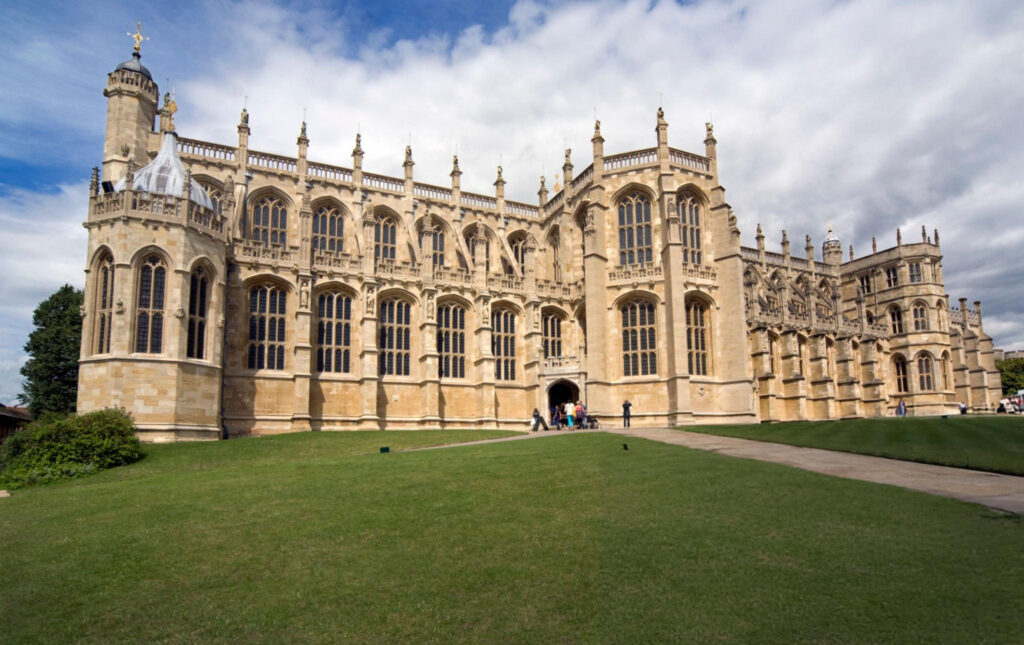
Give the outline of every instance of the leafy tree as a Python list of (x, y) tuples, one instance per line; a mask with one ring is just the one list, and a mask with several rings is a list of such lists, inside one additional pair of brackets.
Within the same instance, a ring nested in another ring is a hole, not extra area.
[(996, 361), (996, 368), (1000, 371), (1003, 393), (1015, 393), (1020, 389), (1024, 389), (1024, 358), (1013, 358), (1000, 361)]
[(83, 292), (66, 284), (37, 306), (33, 315), (33, 324), (35, 328), (24, 347), (30, 358), (20, 370), (25, 379), (22, 384), (23, 392), (19, 398), (36, 417), (45, 412), (74, 412), (76, 408), (78, 368), (82, 328), (80, 309), (83, 303)]

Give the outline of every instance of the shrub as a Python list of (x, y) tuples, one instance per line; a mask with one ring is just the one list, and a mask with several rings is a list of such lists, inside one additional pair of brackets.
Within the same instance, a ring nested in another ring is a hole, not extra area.
[(65, 478), (69, 478), (135, 462), (142, 457), (141, 445), (135, 434), (135, 426), (130, 416), (122, 409), (105, 409), (81, 415), (46, 415), (9, 437), (0, 448), (0, 487), (15, 488)]

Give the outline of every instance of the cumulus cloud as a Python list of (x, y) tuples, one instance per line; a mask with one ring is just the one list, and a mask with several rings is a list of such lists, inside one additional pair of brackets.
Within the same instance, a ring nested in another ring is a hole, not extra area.
[(6, 276), (0, 283), (0, 368), (0, 402), (12, 403), (21, 389), (20, 367), (26, 359), (22, 349), (32, 328), (32, 313), (36, 305), (66, 283), (79, 288), (84, 285), (83, 273), (87, 240), (86, 232), (81, 225), (86, 213), (88, 184), (60, 185), (54, 193), (43, 193), (17, 189), (7, 192), (0, 199), (0, 275)]

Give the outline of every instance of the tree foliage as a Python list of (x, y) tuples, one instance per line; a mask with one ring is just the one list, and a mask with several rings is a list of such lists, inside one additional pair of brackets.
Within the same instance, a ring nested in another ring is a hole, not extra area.
[(71, 478), (138, 461), (142, 456), (141, 445), (135, 434), (136, 428), (130, 416), (122, 409), (104, 409), (81, 415), (68, 415), (48, 413), (7, 439), (0, 447), (0, 488), (17, 488), (58, 479)]
[(1004, 394), (1015, 393), (1019, 390), (1024, 388), (1024, 358), (1012, 358), (996, 362), (996, 368), (1000, 371), (1003, 392)]
[(78, 367), (82, 328), (82, 320), (80, 309), (83, 303), (83, 292), (66, 284), (56, 292), (40, 303), (33, 313), (33, 329), (24, 348), (30, 358), (20, 370), (25, 379), (22, 384), (23, 392), (19, 398), (36, 417), (45, 412), (74, 412), (76, 407)]

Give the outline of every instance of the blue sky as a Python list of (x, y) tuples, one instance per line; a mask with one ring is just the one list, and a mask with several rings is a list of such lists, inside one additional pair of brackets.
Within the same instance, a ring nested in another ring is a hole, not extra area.
[(105, 107), (102, 91), (107, 73), (129, 56), (136, 19), (144, 24), (143, 60), (163, 90), (176, 89), (178, 132), (184, 136), (234, 144), (238, 112), (247, 99), (255, 149), (294, 155), (295, 139), (305, 109), (314, 160), (347, 166), (355, 132), (361, 130), (369, 171), (400, 175), (403, 148), (412, 138), (417, 179), (447, 185), (451, 155), (458, 147), (465, 188), (488, 194), (500, 159), (511, 198), (534, 203), (540, 173), (551, 181), (569, 146), (580, 169), (589, 163), (590, 138), (596, 109), (609, 153), (653, 146), (654, 111), (663, 103), (670, 126), (670, 145), (701, 152), (705, 121), (714, 114), (721, 175), (748, 245), (759, 222), (776, 249), (784, 227), (794, 241), (809, 233), (820, 246), (828, 219), (842, 239), (864, 255), (876, 235), (882, 249), (895, 243), (895, 227), (916, 240), (922, 225), (941, 229), (946, 283), (951, 297), (983, 300), (986, 329), (1001, 347), (1024, 348), (1024, 287), (1020, 286), (1024, 155), (1024, 3), (1005, 0), (869, 0), (829, 3), (816, 0), (593, 1), (292, 3), (223, 1), (206, 2), (13, 2), (0, 8), (0, 62), (5, 72), (5, 92), (0, 95), (0, 268), (7, 277), (0, 285), (0, 402), (11, 403), (20, 389), (19, 369), (34, 306), (66, 281), (81, 286), (85, 247), (85, 188), (91, 167), (101, 162)]

